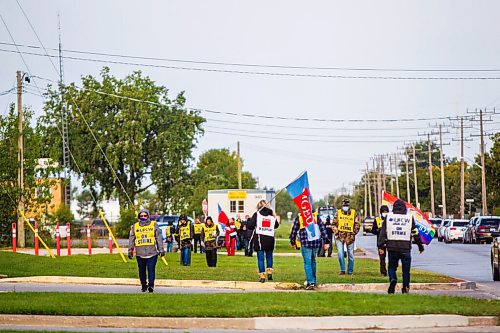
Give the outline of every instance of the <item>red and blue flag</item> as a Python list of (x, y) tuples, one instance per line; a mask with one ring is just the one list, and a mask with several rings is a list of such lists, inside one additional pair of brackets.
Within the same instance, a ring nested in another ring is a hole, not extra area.
[(229, 219), (225, 212), (222, 209), (219, 203), (218, 205), (218, 222), (222, 224), (224, 230), (226, 225), (227, 227), (229, 223)]

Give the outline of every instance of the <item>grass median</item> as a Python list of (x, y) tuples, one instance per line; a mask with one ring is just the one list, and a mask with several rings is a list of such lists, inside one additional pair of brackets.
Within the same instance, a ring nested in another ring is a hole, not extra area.
[(127, 316), (178, 317), (223, 317), (294, 316), (379, 315), (454, 314), (465, 315), (498, 315), (500, 311), (500, 301), (441, 296), (413, 295), (389, 295), (337, 292), (300, 292), (212, 294), (125, 294), (65, 293), (31, 293), (18, 292), (5, 294), (0, 299), (0, 314), (52, 315)]
[[(138, 278), (136, 259), (124, 263), (118, 254), (82, 255), (76, 255), (69, 257), (59, 257), (55, 259), (18, 253), (0, 252), (0, 273), (12, 277), (37, 276), (66, 276)], [(243, 281), (257, 281), (257, 258), (240, 256), (228, 257), (224, 255), (219, 255), (217, 268), (207, 268), (204, 254), (192, 254), (192, 266), (184, 267), (179, 265), (179, 254), (172, 253), (165, 256), (170, 266), (166, 266), (159, 260), (157, 267), (157, 279), (202, 280)], [(379, 270), (378, 260), (356, 258), (355, 273), (351, 276), (338, 276), (339, 266), (338, 259), (334, 258), (318, 258), (317, 273), (319, 283), (387, 283), (387, 278), (380, 277)], [(274, 277), (276, 282), (291, 282), (302, 283), (305, 278), (301, 257), (281, 257), (275, 256), (274, 261), (275, 272)], [(448, 276), (420, 270), (412, 270), (412, 281), (432, 283), (454, 282), (456, 280)]]

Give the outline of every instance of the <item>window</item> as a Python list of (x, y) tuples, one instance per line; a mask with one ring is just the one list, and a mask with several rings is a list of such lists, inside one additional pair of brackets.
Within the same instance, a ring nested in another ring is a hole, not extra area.
[(230, 203), (230, 213), (236, 213), (236, 207), (237, 209), (236, 205), (237, 207), (236, 202), (237, 204), (236, 200), (231, 200)]
[(238, 203), (238, 213), (243, 213), (244, 211), (245, 205), (245, 201), (241, 200), (239, 200)]

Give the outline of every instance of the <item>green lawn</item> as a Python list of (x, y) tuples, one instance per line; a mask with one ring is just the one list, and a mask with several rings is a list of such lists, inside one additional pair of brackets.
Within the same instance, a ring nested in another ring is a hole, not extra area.
[[(135, 259), (124, 264), (118, 254), (83, 255), (76, 255), (69, 257), (60, 257), (55, 259), (11, 252), (0, 252), (0, 274), (4, 274), (10, 277), (35, 276), (79, 276), (137, 278), (137, 267)], [(248, 281), (257, 281), (257, 257), (246, 257), (242, 256), (228, 257), (224, 255), (218, 255), (218, 268), (210, 268), (206, 266), (205, 255), (199, 254), (192, 254), (192, 267), (183, 267), (179, 265), (179, 254), (171, 253), (166, 256), (170, 266), (166, 267), (160, 260), (157, 266), (157, 279), (225, 280)], [(369, 259), (356, 259), (354, 276), (338, 276), (339, 266), (337, 258), (318, 258), (317, 274), (319, 283), (362, 283), (387, 282), (387, 278), (380, 277), (378, 270), (378, 261)], [(276, 257), (274, 259), (275, 275), (275, 282), (293, 282), (302, 283), (305, 278), (301, 257)], [(448, 276), (417, 270), (412, 270), (412, 282), (453, 282), (454, 280)]]
[(6, 314), (57, 315), (90, 315), (147, 316), (176, 317), (245, 317), (268, 316), (303, 316), (364, 315), (442, 314), (479, 315), (498, 315), (500, 311), (500, 301), (454, 297), (398, 294), (392, 295), (369, 294), (338, 292), (299, 292), (215, 294), (103, 294), (79, 293), (32, 293), (16, 292), (0, 297), (0, 313)]

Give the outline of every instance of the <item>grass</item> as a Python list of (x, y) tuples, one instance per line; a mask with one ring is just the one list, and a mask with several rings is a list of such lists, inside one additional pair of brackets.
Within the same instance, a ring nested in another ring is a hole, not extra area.
[[(4, 274), (10, 277), (37, 276), (69, 276), (137, 278), (137, 265), (134, 259), (124, 264), (118, 254), (82, 255), (76, 255), (69, 257), (59, 257), (55, 259), (11, 252), (0, 252), (0, 274)], [(242, 256), (228, 257), (224, 255), (218, 255), (218, 267), (209, 269), (206, 265), (205, 255), (192, 253), (192, 267), (183, 267), (179, 265), (179, 254), (171, 253), (165, 256), (170, 266), (166, 267), (160, 260), (157, 266), (157, 279), (174, 279), (255, 281), (257, 277), (257, 257), (246, 257)], [(351, 276), (338, 276), (339, 264), (337, 258), (318, 258), (317, 269), (318, 283), (362, 283), (387, 282), (387, 278), (380, 278), (378, 261), (370, 259), (355, 259), (355, 274)], [(275, 272), (274, 277), (276, 282), (293, 282), (302, 283), (305, 278), (301, 257), (282, 257), (274, 256), (274, 263)], [(451, 282), (456, 281), (449, 276), (418, 270), (412, 270), (412, 282)]]
[[(81, 293), (23, 293), (9, 293), (7, 297), (0, 297), (0, 313), (9, 314), (41, 315), (136, 316), (173, 317), (245, 317), (268, 316), (302, 316), (373, 315), (438, 314), (481, 315), (498, 315), (500, 311), (500, 301), (457, 297), (395, 294), (389, 295), (336, 292), (300, 292), (213, 294), (107, 294)], [(217, 306), (217, 304), (231, 304), (231, 306)], [(121, 306), (126, 303), (130, 306)]]

